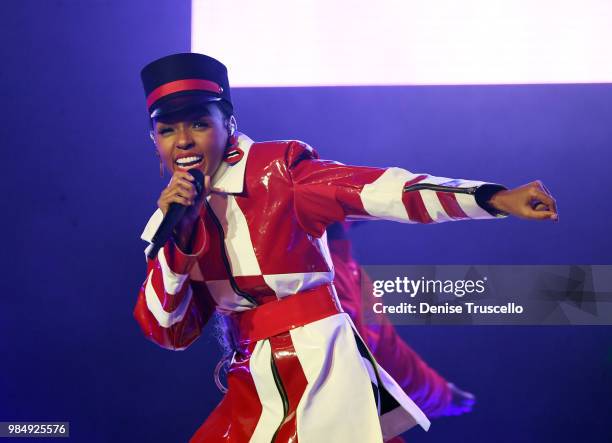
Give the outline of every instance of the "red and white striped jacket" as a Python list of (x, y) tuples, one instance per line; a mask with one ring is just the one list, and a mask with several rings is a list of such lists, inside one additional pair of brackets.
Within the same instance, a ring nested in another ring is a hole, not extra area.
[[(212, 178), (212, 192), (208, 197), (195, 231), (193, 254), (183, 253), (171, 239), (160, 250), (156, 258), (147, 260), (147, 275), (139, 293), (134, 314), (145, 335), (160, 346), (174, 350), (184, 350), (197, 338), (214, 310), (227, 314), (246, 310), (314, 288), (332, 283), (334, 274), (324, 230), (329, 224), (347, 219), (382, 219), (408, 223), (434, 223), (466, 219), (489, 219), (506, 216), (485, 205), (489, 197), (504, 186), (481, 182), (444, 178), (394, 167), (384, 168), (349, 166), (334, 161), (322, 160), (312, 148), (299, 141), (254, 142), (241, 133)], [(142, 235), (143, 240), (150, 241), (163, 217), (159, 208), (150, 219)], [(429, 426), (426, 417), (414, 405), (413, 417), (424, 427)], [(385, 435), (392, 436), (406, 429), (397, 427)]]
[[(349, 166), (333, 161), (319, 159), (316, 151), (302, 141), (253, 142), (241, 133), (237, 145), (227, 156), (233, 158), (237, 151), (241, 158), (237, 163), (223, 162), (212, 179), (212, 191), (197, 227), (194, 254), (185, 254), (170, 241), (160, 251), (156, 259), (147, 261), (147, 277), (139, 293), (135, 315), (146, 336), (163, 347), (177, 350), (184, 349), (197, 338), (214, 309), (224, 312), (252, 309), (254, 304), (235, 292), (236, 288), (262, 303), (333, 281), (333, 269), (324, 235), (327, 224), (346, 219), (382, 219), (408, 223), (434, 223), (466, 219), (488, 219), (506, 216), (489, 212), (477, 203), (478, 194), (488, 195), (505, 187), (478, 181), (452, 179), (411, 172), (404, 169)], [(150, 219), (142, 235), (143, 240), (150, 241), (163, 217), (159, 208)]]

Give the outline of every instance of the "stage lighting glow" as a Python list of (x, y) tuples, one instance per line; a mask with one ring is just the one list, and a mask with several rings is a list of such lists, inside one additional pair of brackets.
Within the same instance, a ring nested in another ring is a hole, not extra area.
[(335, 1), (326, 0), (292, 1), (270, 0), (257, 1), (241, 0), (228, 1), (192, 0), (192, 50), (218, 57), (230, 67), (230, 81), (236, 86), (392, 85), (413, 84), (483, 84), (612, 82), (612, 59), (609, 55), (609, 43), (612, 39), (612, 0), (565, 1), (561, 0), (424, 0)]

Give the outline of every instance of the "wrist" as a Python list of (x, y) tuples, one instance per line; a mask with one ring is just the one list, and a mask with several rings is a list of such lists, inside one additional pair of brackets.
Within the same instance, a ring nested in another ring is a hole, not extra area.
[(503, 205), (500, 204), (500, 200), (508, 189), (504, 186), (496, 184), (485, 184), (480, 186), (479, 186), (475, 193), (475, 197), (478, 205), (494, 216), (501, 217), (509, 215), (509, 213), (505, 211)]

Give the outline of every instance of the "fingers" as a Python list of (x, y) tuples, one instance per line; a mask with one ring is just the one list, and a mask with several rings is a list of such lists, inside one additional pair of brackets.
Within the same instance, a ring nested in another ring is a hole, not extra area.
[(171, 199), (175, 196), (178, 196), (186, 199), (187, 201), (191, 202), (195, 200), (196, 194), (195, 188), (192, 186), (177, 183), (175, 185), (168, 188), (162, 192), (162, 197), (169, 201), (175, 201)]
[(184, 206), (190, 206), (194, 204), (193, 198), (188, 192), (181, 189), (178, 190), (169, 188), (163, 192), (158, 201), (158, 207), (163, 211), (161, 212), (165, 215), (169, 207), (172, 203), (176, 203), (180, 204)]
[(194, 177), (190, 174), (184, 171), (176, 171), (173, 176), (170, 182), (168, 187), (171, 189), (180, 189), (181, 194), (187, 192), (187, 196), (194, 200), (197, 193), (194, 182)]
[(514, 214), (528, 219), (537, 220), (548, 220), (559, 221), (559, 215), (557, 211), (557, 203), (548, 190), (540, 180), (537, 180), (519, 188), (526, 192), (523, 196), (523, 201), (520, 206), (520, 211)]
[(556, 220), (558, 219), (558, 215), (554, 212), (546, 210), (542, 210), (528, 209), (526, 214), (526, 218), (538, 220), (545, 220), (549, 219), (552, 220)]
[(193, 181), (195, 180), (192, 175), (185, 171), (175, 171), (170, 181), (167, 186), (162, 192), (157, 204), (165, 215), (171, 203), (178, 203), (185, 206), (193, 206), (196, 202), (197, 192)]
[(192, 182), (195, 180), (192, 175), (184, 171), (175, 171), (168, 185), (168, 187), (175, 185), (190, 187), (194, 186)]
[(536, 198), (537, 198), (542, 202), (547, 205), (550, 210), (556, 213), (557, 211), (556, 200), (552, 196), (548, 189), (544, 185), (540, 180), (535, 182), (537, 187), (534, 190), (536, 194)]
[(543, 203), (551, 212), (554, 212), (553, 208), (554, 202), (552, 198), (542, 190), (535, 188), (533, 188), (530, 193), (530, 195), (532, 198), (532, 205), (535, 202), (539, 203)]
[(196, 197), (195, 196), (197, 192), (194, 184), (190, 182), (184, 178), (178, 178), (171, 187), (173, 186), (185, 192), (194, 197)]
[(535, 181), (540, 185), (545, 192), (552, 197), (552, 195), (551, 193), (545, 185), (539, 180)]
[[(195, 179), (192, 175), (187, 172), (181, 171), (177, 171), (175, 179), (174, 175), (168, 186), (172, 186), (173, 180), (177, 185), (187, 189), (192, 190), (197, 195), (197, 191), (195, 187)], [(212, 186), (211, 183), (211, 178), (209, 175), (205, 175), (204, 178), (201, 195), (206, 196), (210, 194)]]
[(190, 198), (186, 196), (179, 194), (173, 194), (167, 199), (167, 203), (169, 204), (174, 203), (178, 203), (185, 206), (190, 206), (193, 204), (193, 200)]

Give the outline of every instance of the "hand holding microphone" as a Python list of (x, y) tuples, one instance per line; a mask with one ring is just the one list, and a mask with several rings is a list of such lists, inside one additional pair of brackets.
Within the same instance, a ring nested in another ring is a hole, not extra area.
[(173, 175), (167, 187), (163, 190), (157, 203), (163, 214), (164, 218), (152, 240), (153, 245), (147, 256), (152, 259), (156, 257), (158, 251), (167, 241), (173, 233), (175, 240), (180, 249), (189, 253), (189, 246), (195, 224), (197, 220), (205, 198), (210, 192), (210, 176), (204, 176), (199, 169), (191, 169), (187, 171), (176, 170)]

